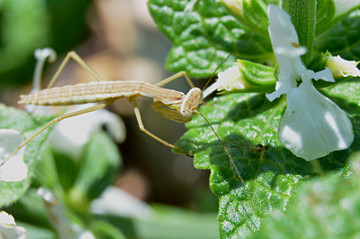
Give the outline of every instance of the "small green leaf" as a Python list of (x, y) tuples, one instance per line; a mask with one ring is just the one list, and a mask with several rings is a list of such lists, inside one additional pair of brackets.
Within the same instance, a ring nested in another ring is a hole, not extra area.
[(107, 222), (98, 220), (92, 223), (90, 227), (91, 231), (95, 234), (96, 238), (107, 239), (126, 239), (126, 237), (120, 232), (118, 228)]
[(37, 166), (35, 170), (35, 176), (33, 184), (33, 186), (42, 187), (49, 189), (58, 195), (63, 195), (63, 189), (61, 186), (60, 179), (56, 165), (55, 159), (53, 153), (49, 144), (45, 144), (44, 149), (41, 156), (41, 159)]
[(316, 34), (320, 34), (334, 25), (329, 23), (333, 20), (335, 13), (335, 8), (334, 1), (332, 0), (319, 0), (317, 1), (316, 18)]
[(70, 193), (70, 200), (74, 205), (79, 204), (84, 204), (84, 199), (86, 204), (93, 199), (98, 197), (113, 181), (120, 166), (120, 156), (116, 145), (105, 132), (97, 131), (92, 136), (90, 140), (85, 147), (80, 165), (79, 173), (73, 186)]
[[(288, 201), (304, 179), (311, 177), (317, 174), (311, 163), (296, 157), (281, 144), (277, 135), (278, 124), (286, 105), (284, 99), (270, 104), (263, 94), (229, 94), (214, 99), (201, 107), (201, 111), (210, 122), (225, 145), (233, 159), (234, 165), (225, 153), (220, 143), (204, 120), (198, 114), (187, 125), (189, 131), (177, 142), (177, 146), (194, 155), (194, 164), (196, 168), (211, 170), (210, 183), (211, 190), (219, 197), (220, 204), (218, 217), (219, 221), (221, 238), (239, 238), (257, 231), (264, 217), (272, 213), (274, 209), (285, 210)], [(318, 161), (323, 171), (327, 171), (342, 168), (349, 154), (360, 149), (360, 97), (358, 93), (360, 89), (360, 84), (353, 82), (345, 82), (326, 89), (326, 93), (332, 97), (338, 105), (348, 112), (353, 124), (355, 135), (355, 140), (350, 149), (334, 152)], [(245, 188), (240, 179), (237, 170), (248, 187)]]
[(237, 19), (249, 29), (254, 29), (255, 32), (257, 32), (266, 37), (268, 36), (268, 28), (269, 24), (267, 20), (267, 8), (269, 4), (279, 5), (280, 0), (240, 0), (236, 1), (230, 0), (221, 0), (221, 1)]
[[(240, 92), (263, 92), (261, 93), (267, 92), (271, 92), (275, 90), (275, 86), (277, 79), (275, 75), (275, 68), (245, 60), (239, 60), (233, 65), (239, 66), (240, 71), (244, 81), (245, 88), (242, 90), (237, 90)], [(224, 91), (223, 93), (229, 93)]]
[[(47, 137), (47, 132), (43, 132), (32, 140), (27, 146), (26, 149), (24, 159), (25, 162), (28, 167), (28, 176), (25, 180), (18, 182), (0, 182), (0, 207), (6, 206), (15, 201), (25, 193), (31, 183), (35, 168), (37, 163), (40, 158), (43, 148), (43, 144)], [(14, 129), (18, 130), (24, 134), (25, 138), (29, 138), (37, 132), (41, 128), (47, 123), (55, 117), (53, 116), (43, 116), (41, 117), (37, 116), (33, 116), (23, 111), (8, 107), (0, 104), (0, 129)]]
[(338, 173), (333, 173), (312, 180), (301, 187), (297, 193), (295, 194), (287, 207), (286, 214), (276, 210), (273, 215), (267, 217), (263, 222), (261, 229), (258, 233), (254, 234), (252, 238), (266, 239), (267, 238), (282, 238), (286, 239), (297, 238), (315, 238), (359, 238), (360, 234), (359, 230), (360, 224), (359, 218), (360, 210), (360, 153), (351, 156), (350, 170), (344, 170), (342, 176)]
[(227, 68), (229, 63), (234, 62), (236, 58), (248, 59), (260, 62), (265, 62), (273, 57), (271, 45), (268, 37), (258, 35), (252, 30), (244, 29), (240, 22), (232, 16), (229, 13), (221, 4), (216, 1), (210, 0), (199, 0), (191, 11), (183, 11), (190, 1), (175, 1), (149, 0), (149, 9), (158, 27), (174, 45), (169, 54), (166, 65), (167, 69), (176, 72), (184, 70), (191, 76), (199, 78), (207, 77), (211, 75), (219, 64), (231, 53), (233, 54), (221, 69)]

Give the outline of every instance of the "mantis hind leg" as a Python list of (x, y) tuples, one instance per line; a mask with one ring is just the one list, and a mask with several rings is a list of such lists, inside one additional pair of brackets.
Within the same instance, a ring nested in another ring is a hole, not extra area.
[(71, 59), (75, 60), (75, 61), (87, 71), (98, 81), (102, 81), (102, 79), (85, 61), (74, 51), (70, 51), (64, 59), (59, 67), (50, 81), (49, 86), (48, 84), (47, 88), (51, 88), (55, 82), (58, 78), (60, 74), (63, 70), (66, 65), (69, 61)]
[(163, 86), (179, 78), (184, 77), (185, 77), (186, 81), (187, 81), (191, 88), (193, 88), (195, 87), (193, 83), (189, 77), (186, 71), (181, 71), (161, 81), (156, 84), (155, 85), (159, 87)]

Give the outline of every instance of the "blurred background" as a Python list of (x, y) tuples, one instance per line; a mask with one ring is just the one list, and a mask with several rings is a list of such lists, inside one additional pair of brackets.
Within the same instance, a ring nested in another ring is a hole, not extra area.
[[(74, 50), (105, 80), (145, 81), (155, 83), (173, 74), (164, 70), (166, 56), (171, 47), (170, 43), (157, 29), (148, 11), (147, 0), (17, 0), (5, 0), (0, 3), (1, 12), (0, 17), (0, 99), (2, 103), (17, 108), (24, 108), (17, 104), (19, 95), (29, 93), (32, 87), (32, 77), (35, 65), (34, 50), (39, 48), (51, 47), (58, 53), (58, 60), (53, 64), (46, 64), (43, 80), (44, 89), (68, 51)], [(141, 132), (138, 127), (132, 107), (124, 98), (110, 106), (109, 110), (121, 116), (125, 123), (127, 134), (125, 141), (118, 146), (123, 158), (123, 164), (114, 185), (141, 200), (151, 204), (161, 203), (180, 207), (199, 212), (217, 212), (217, 198), (210, 192), (208, 184), (209, 172), (194, 169), (192, 158), (174, 153), (168, 148)], [(152, 132), (171, 143), (175, 143), (185, 131), (185, 126), (162, 118), (157, 118), (151, 107), (152, 99), (141, 99), (139, 101), (145, 127)], [(60, 86), (92, 81), (92, 76), (72, 60), (63, 71), (55, 86)], [(190, 88), (184, 79), (179, 79), (165, 87), (187, 92)]]

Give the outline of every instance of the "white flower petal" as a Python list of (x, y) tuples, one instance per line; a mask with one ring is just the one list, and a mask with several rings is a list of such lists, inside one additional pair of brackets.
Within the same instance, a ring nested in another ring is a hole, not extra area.
[(242, 75), (239, 66), (235, 64), (235, 65), (229, 68), (222, 72), (219, 72), (217, 81), (205, 89), (203, 93), (203, 98), (207, 97), (208, 96), (215, 91), (218, 90), (218, 91), (225, 90), (227, 91), (244, 89), (245, 88), (243, 76)]
[(36, 49), (34, 53), (35, 58), (37, 59), (37, 63), (35, 69), (33, 79), (33, 89), (31, 92), (31, 93), (39, 91), (41, 88), (41, 80), (43, 67), (47, 57), (49, 62), (53, 62), (56, 60), (57, 56), (55, 52), (52, 48), (44, 48), (42, 49)]
[(103, 125), (107, 128), (110, 135), (117, 143), (121, 143), (125, 140), (126, 136), (126, 129), (125, 125), (123, 121), (119, 116), (104, 109), (100, 109), (98, 113), (99, 117), (99, 122), (98, 129), (100, 129)]
[(302, 55), (307, 51), (302, 47), (294, 47), (294, 45), (299, 45), (297, 33), (295, 29), (292, 24), (290, 17), (286, 12), (277, 6), (270, 4), (268, 10), (269, 21), (270, 23), (269, 28), (269, 32), (272, 43), (273, 49), (276, 55), (284, 55), (288, 57), (293, 57)]
[[(100, 130), (104, 124), (110, 130), (111, 134), (117, 142), (122, 142), (125, 138), (126, 133), (124, 124), (120, 117), (103, 109), (80, 115), (63, 120), (56, 125), (50, 134), (48, 139), (49, 141), (57, 151), (61, 152), (73, 158), (80, 158), (84, 146), (89, 140), (91, 135), (95, 130)], [(75, 106), (70, 112), (77, 111), (89, 107), (94, 104), (84, 104), (86, 105)]]
[(311, 81), (312, 79), (317, 80), (321, 79), (328, 82), (335, 82), (335, 80), (330, 69), (328, 68), (325, 69), (321, 71), (317, 72), (316, 73), (311, 70), (307, 70), (303, 73), (301, 78), (302, 78), (303, 81)]
[[(54, 128), (51, 132), (48, 138), (48, 142), (50, 142), (56, 150), (70, 156), (70, 157), (77, 158), (81, 157), (82, 150), (85, 145), (89, 140), (91, 133), (98, 128), (93, 127), (94, 123), (97, 122), (97, 114), (99, 114), (95, 111), (86, 114), (75, 116), (57, 123)], [(91, 106), (93, 104), (87, 104), (78, 106), (72, 108), (72, 110), (67, 112), (67, 113), (83, 109)]]
[(16, 227), (14, 218), (9, 214), (1, 210), (0, 215), (0, 238), (3, 239), (27, 239), (29, 238), (28, 234), (24, 228), (19, 226), (17, 226)]
[(311, 160), (325, 156), (333, 151), (345, 149), (350, 146), (354, 138), (354, 135), (351, 122), (346, 113), (342, 110), (332, 101), (318, 92), (311, 83), (303, 82), (297, 89), (287, 94), (287, 107), (279, 125), (279, 136), (281, 141), (287, 149), (297, 156), (307, 160)]
[(348, 61), (343, 59), (339, 56), (335, 56), (337, 57), (328, 57), (326, 61), (326, 66), (330, 68), (334, 77), (346, 77), (351, 76), (356, 77), (360, 77), (360, 71), (357, 67), (358, 62), (354, 61)]
[(91, 208), (92, 212), (97, 214), (112, 215), (124, 217), (132, 217), (144, 219), (149, 217), (152, 214), (151, 207), (142, 201), (127, 193), (115, 187), (110, 186), (103, 192), (100, 198), (96, 199), (91, 202)]
[(270, 25), (269, 26), (269, 32), (274, 52), (278, 61), (280, 69), (279, 80), (276, 84), (276, 91), (266, 95), (269, 100), (272, 101), (291, 89), (297, 87), (297, 80), (306, 69), (302, 63), (300, 57), (302, 55), (306, 52), (306, 49), (302, 47), (298, 47), (298, 37), (289, 15), (283, 10), (277, 6), (271, 4), (268, 8), (268, 13)]
[(15, 225), (15, 221), (12, 215), (9, 214), (4, 211), (0, 211), (0, 224)]
[[(2, 181), (11, 182), (20, 181), (24, 180), (27, 176), (28, 170), (27, 165), (23, 162), (25, 151), (26, 146), (21, 148), (18, 152), (8, 159), (0, 168), (0, 180)], [(0, 156), (1, 162), (6, 159), (15, 151), (17, 147), (21, 145), (25, 140), (24, 136), (22, 135), (20, 131), (15, 130), (11, 129), (0, 129)]]

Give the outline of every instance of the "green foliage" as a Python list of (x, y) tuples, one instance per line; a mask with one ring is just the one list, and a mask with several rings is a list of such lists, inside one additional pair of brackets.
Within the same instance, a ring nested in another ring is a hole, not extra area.
[(360, 190), (360, 157), (359, 153), (353, 155), (350, 160), (350, 168), (345, 170), (341, 174), (337, 173), (332, 173), (323, 177), (315, 178), (304, 185), (299, 190), (289, 203), (286, 214), (280, 211), (275, 211), (272, 215), (265, 218), (263, 225), (258, 233), (254, 234), (251, 238), (259, 238), (263, 239), (276, 237), (280, 239), (303, 238), (358, 238), (360, 235), (359, 228), (360, 226), (358, 218), (360, 207)]
[(82, 158), (81, 165), (72, 189), (71, 190), (72, 197), (71, 198), (74, 203), (76, 197), (83, 197), (88, 199), (86, 200), (92, 200), (100, 196), (103, 191), (114, 181), (120, 166), (120, 157), (116, 146), (110, 138), (103, 132), (99, 132), (94, 135), (86, 146)]
[(49, 20), (43, 0), (31, 0), (33, 1), (23, 0), (16, 1), (6, 0), (0, 4), (1, 17), (0, 19), (2, 27), (0, 32), (1, 36), (0, 61), (2, 63), (0, 67), (0, 72), (5, 72), (16, 68), (25, 63), (28, 57), (32, 55), (34, 50), (39, 46), (48, 44), (49, 40)]
[(5, 0), (0, 2), (0, 22), (1, 26), (0, 31), (0, 71), (1, 85), (8, 84), (18, 84), (28, 82), (31, 78), (33, 71), (34, 60), (33, 56), (34, 50), (43, 47), (52, 47), (59, 53), (67, 51), (81, 40), (83, 39), (87, 31), (85, 23), (85, 17), (87, 7), (91, 1), (87, 0), (74, 1), (70, 0)]
[(241, 7), (239, 7), (240, 1), (235, 1), (221, 0), (224, 6), (245, 26), (249, 29), (253, 29), (257, 32), (264, 36), (268, 36), (268, 30), (267, 32), (268, 25), (267, 16), (267, 5), (272, 4), (279, 5), (280, 1), (278, 0), (253, 0), (241, 1)]
[(328, 51), (334, 56), (339, 55), (345, 59), (354, 60), (358, 61), (360, 58), (360, 33), (358, 30), (360, 27), (360, 10), (358, 9), (344, 19), (340, 22), (335, 25), (327, 31), (321, 34), (316, 38), (315, 45), (314, 49), (318, 52), (324, 52)]
[[(49, 148), (37, 169), (36, 177), (36, 181), (39, 185), (46, 186), (51, 190), (55, 192), (64, 199), (65, 199), (69, 206), (81, 212), (87, 211), (90, 202), (101, 194), (114, 180), (120, 165), (120, 156), (116, 146), (112, 140), (103, 132), (100, 131), (93, 134), (90, 140), (85, 147), (82, 156), (81, 161), (77, 162), (70, 158), (66, 159), (65, 163), (59, 161), (63, 161), (65, 157), (63, 155), (53, 154)], [(71, 180), (61, 183), (61, 178), (70, 178)], [(64, 186), (61, 188), (58, 186)], [(70, 170), (66, 169), (73, 168)]]
[(91, 229), (94, 233), (96, 237), (97, 238), (106, 239), (110, 239), (114, 238), (119, 239), (126, 239), (126, 237), (115, 227), (111, 224), (107, 222), (103, 221), (96, 221), (91, 225)]
[[(218, 229), (221, 238), (297, 238), (301, 237), (314, 238), (358, 237), (359, 217), (359, 154), (354, 154), (349, 167), (349, 155), (360, 150), (360, 84), (354, 79), (326, 85), (321, 91), (349, 114), (356, 139), (348, 149), (332, 153), (315, 161), (309, 162), (295, 156), (281, 144), (277, 134), (279, 122), (286, 107), (285, 97), (270, 103), (264, 93), (273, 90), (278, 69), (267, 33), (268, 22), (265, 14), (269, 3), (280, 3), (276, 0), (244, 1), (242, 12), (226, 4), (227, 1), (197, 0), (192, 9), (184, 10), (191, 1), (177, 1), (149, 0), (149, 8), (159, 28), (174, 45), (167, 59), (167, 68), (173, 71), (185, 70), (192, 76), (200, 78), (210, 76), (231, 52), (232, 54), (219, 69), (224, 69), (240, 58), (240, 70), (246, 81), (253, 88), (247, 91), (260, 93), (233, 93), (214, 98), (201, 107), (200, 111), (206, 117), (221, 139), (222, 144), (204, 119), (198, 114), (186, 126), (189, 130), (176, 144), (194, 157), (194, 166), (199, 169), (210, 170), (210, 188), (219, 199), (219, 210), (216, 222), (214, 214), (200, 215), (167, 207), (149, 207), (149, 214), (141, 218), (126, 217), (117, 215), (94, 215), (90, 209), (91, 204), (113, 181), (120, 167), (120, 157), (116, 146), (104, 132), (95, 132), (84, 149), (81, 159), (76, 160), (55, 152), (45, 143), (47, 132), (41, 134), (28, 144), (25, 154), (25, 161), (29, 168), (29, 178), (17, 183), (1, 183), (0, 207), (9, 206), (6, 210), (14, 215), (18, 223), (26, 228), (33, 238), (56, 238), (56, 233), (48, 218), (47, 211), (35, 191), (39, 187), (45, 187), (52, 191), (64, 206), (68, 219), (85, 230), (90, 230), (99, 238), (216, 238)], [(23, 64), (36, 44), (48, 44), (51, 40), (68, 42), (58, 30), (67, 27), (76, 11), (68, 11), (63, 26), (61, 21), (52, 22), (54, 31), (50, 33), (49, 26), (33, 27), (49, 18), (58, 20), (64, 16), (56, 12), (65, 8), (67, 2), (46, 1), (50, 7), (50, 16), (39, 0), (33, 0), (29, 3), (5, 1), (0, 5), (3, 14), (0, 20), (10, 24), (0, 31), (4, 45), (2, 56), (21, 57), (21, 61), (9, 61), (0, 68), (0, 73), (10, 71), (17, 64)], [(345, 58), (359, 60), (359, 9), (347, 17), (349, 11), (337, 16), (334, 2), (330, 0), (317, 0), (316, 18), (310, 19), (312, 34), (306, 35), (299, 29), (300, 39), (305, 36), (308, 48), (313, 44), (313, 58), (306, 59), (315, 68), (322, 68), (325, 62), (314, 62), (327, 50), (333, 55), (339, 54)], [(28, 138), (54, 117), (34, 117), (24, 112), (0, 105), (0, 128), (18, 129)], [(28, 32), (30, 41), (20, 47), (20, 38)], [(77, 9), (86, 5), (87, 0), (78, 1)], [(37, 6), (36, 11), (29, 12), (31, 3)], [(301, 13), (295, 24), (299, 25), (304, 17)], [(81, 33), (72, 28), (76, 39)], [(4, 11), (16, 6), (14, 11)], [(25, 26), (27, 31), (20, 31)]]
[(275, 68), (245, 60), (238, 60), (234, 65), (238, 66), (240, 70), (241, 75), (243, 78), (244, 89), (238, 90), (240, 89), (229, 89), (229, 92), (227, 90), (221, 93), (237, 92), (237, 91), (242, 92), (271, 92), (275, 90), (276, 78), (276, 70)]
[[(235, 168), (225, 153), (223, 147), (205, 121), (198, 114), (192, 121), (187, 124), (188, 131), (176, 145), (194, 155), (194, 164), (197, 169), (211, 169), (210, 188), (219, 198), (220, 202), (218, 218), (221, 238), (235, 238), (245, 236), (257, 230), (265, 216), (271, 214), (274, 209), (284, 210), (290, 199), (301, 183), (319, 174), (319, 169), (308, 162), (293, 155), (280, 144), (277, 134), (277, 128), (281, 115), (285, 108), (285, 100), (279, 100), (275, 105), (269, 102), (263, 94), (229, 94), (210, 101), (200, 109), (224, 143), (235, 163)], [(360, 149), (360, 109), (359, 84), (354, 82), (345, 82), (330, 88), (326, 91), (338, 105), (347, 111), (352, 120), (356, 139), (350, 149), (332, 153), (324, 158), (319, 159), (320, 172), (342, 169), (349, 154)], [(245, 188), (237, 174), (237, 169), (246, 184)]]
[[(244, 1), (244, 7), (248, 10), (243, 12), (244, 16), (233, 11), (229, 11), (217, 1), (207, 0), (198, 0), (191, 11), (183, 11), (190, 1), (174, 1), (150, 0), (148, 4), (151, 13), (160, 31), (174, 44), (168, 56), (166, 64), (167, 69), (174, 72), (185, 70), (191, 76), (197, 78), (209, 77), (228, 55), (231, 55), (219, 70), (229, 67), (237, 58), (263, 63), (273, 64), (275, 60), (268, 35), (264, 33), (268, 25), (268, 20), (264, 16), (264, 10), (252, 11), (247, 9), (260, 7), (256, 1)], [(335, 56), (339, 54), (346, 59), (360, 60), (359, 48), (359, 10), (355, 11), (349, 16), (345, 13), (335, 18), (334, 1), (322, 0), (318, 2), (315, 42), (313, 56), (328, 50)], [(263, 1), (261, 9), (266, 9), (269, 3), (277, 3), (277, 1)], [(257, 26), (252, 24), (257, 21)], [(254, 19), (249, 23), (250, 18)], [(255, 19), (263, 19), (258, 21)]]
[(212, 213), (203, 214), (199, 214), (186, 210), (160, 205), (154, 205), (151, 209), (150, 214), (140, 218), (121, 218), (114, 216), (108, 216), (104, 219), (112, 224), (118, 226), (127, 238), (152, 239), (154, 238), (159, 239), (166, 239), (170, 238), (179, 239), (196, 239), (200, 238), (213, 239), (218, 239), (217, 231), (218, 231), (216, 218), (216, 214)]
[[(272, 238), (284, 229), (290, 232), (293, 225), (283, 226), (278, 225), (271, 230), (273, 223), (265, 225), (280, 213), (284, 213), (293, 196), (298, 194), (298, 190), (320, 175), (326, 175), (333, 171), (348, 172), (347, 159), (351, 153), (360, 150), (360, 111), (359, 84), (354, 81), (346, 81), (323, 89), (323, 93), (347, 112), (352, 121), (356, 139), (349, 149), (335, 152), (312, 163), (296, 157), (281, 144), (277, 135), (278, 124), (286, 106), (285, 98), (270, 103), (263, 94), (237, 93), (227, 94), (215, 98), (200, 109), (220, 137), (231, 156), (230, 160), (219, 141), (203, 118), (198, 114), (186, 126), (189, 130), (176, 144), (194, 157), (194, 166), (199, 169), (207, 169), (211, 171), (210, 188), (219, 198), (219, 219), (220, 238), (243, 238), (253, 234), (260, 228), (265, 228), (262, 234)], [(174, 71), (185, 70), (194, 77), (210, 76), (214, 67), (203, 63), (204, 59), (218, 66), (224, 59), (224, 55), (233, 54), (222, 68), (226, 68), (230, 61), (234, 61), (234, 56), (252, 61), (265, 62), (275, 66), (275, 60), (266, 43), (262, 42), (256, 37), (268, 24), (266, 18), (258, 21), (259, 29), (248, 27), (259, 19), (264, 18), (264, 11), (260, 9), (257, 17), (255, 9), (260, 7), (258, 3), (250, 4), (254, 1), (241, 1), (249, 12), (240, 10), (230, 4), (226, 5), (227, 9), (223, 9), (216, 1), (198, 0), (191, 11), (183, 11), (190, 1), (171, 1), (149, 0), (149, 8), (158, 26), (174, 45), (167, 59), (167, 69)], [(359, 10), (347, 16), (352, 9), (340, 15), (335, 16), (335, 5), (333, 1), (319, 0), (317, 10), (314, 42), (314, 27), (305, 29), (311, 31), (307, 36), (300, 32), (300, 40), (302, 36), (312, 49), (313, 41), (313, 57), (318, 57), (320, 53), (328, 50), (333, 55), (340, 54), (347, 59), (359, 60), (358, 48), (359, 40)], [(257, 67), (246, 67), (241, 71), (245, 78), (254, 75), (262, 79), (266, 71), (273, 77), (277, 68), (261, 70)], [(216, 26), (229, 26), (228, 20), (236, 22), (228, 30), (242, 32), (241, 36), (229, 37), (228, 31), (215, 31)], [(284, 214), (292, 213), (294, 220), (303, 221), (295, 217), (299, 210), (295, 206)], [(221, 50), (218, 58), (208, 58), (213, 49)], [(206, 26), (209, 15), (215, 24), (210, 32)], [(348, 220), (358, 220), (355, 214), (343, 215)], [(201, 48), (204, 58), (194, 57), (194, 52), (198, 52)], [(312, 227), (316, 230), (322, 227), (320, 219), (318, 223)], [(191, 42), (196, 42), (201, 39), (207, 44), (187, 44)], [(254, 45), (264, 45), (263, 51), (259, 51)], [(208, 71), (202, 70), (200, 75), (198, 65), (206, 67)], [(337, 200), (346, 197), (340, 190)], [(308, 224), (304, 223), (299, 232), (305, 231)], [(202, 8), (212, 9), (204, 15)], [(332, 183), (324, 177), (322, 184)], [(263, 10), (269, 2), (262, 1)], [(306, 61), (313, 63), (310, 54)], [(305, 195), (300, 193), (298, 203)], [(182, 18), (181, 24), (173, 20)], [(282, 222), (287, 217), (281, 217), (278, 221)], [(355, 190), (355, 186), (343, 190)], [(332, 194), (337, 194), (334, 186)], [(300, 18), (304, 18), (304, 14), (300, 14)], [(314, 24), (314, 16), (310, 20)], [(287, 3), (293, 4), (294, 0)], [(239, 21), (234, 21), (232, 16)], [(178, 53), (175, 58), (173, 53)], [(240, 48), (235, 47), (242, 44)], [(211, 41), (216, 38), (216, 42)]]
[[(98, 234), (105, 235), (103, 231), (103, 227), (111, 227), (111, 225), (103, 225), (98, 220), (88, 221), (91, 217), (90, 204), (92, 200), (98, 198), (103, 191), (112, 183), (119, 169), (120, 163), (120, 156), (117, 148), (113, 141), (103, 131), (98, 131), (93, 134), (83, 151), (81, 161), (77, 162), (60, 154), (54, 154), (50, 147), (46, 146), (44, 151), (41, 155), (41, 160), (36, 167), (33, 188), (14, 205), (6, 210), (13, 214), (18, 220), (31, 226), (37, 225), (40, 231), (46, 229), (52, 228), (48, 221), (48, 216), (41, 199), (36, 193), (35, 188), (40, 186), (48, 188), (59, 197), (67, 210), (72, 222), (76, 222), (85, 228), (92, 227), (96, 230)], [(72, 178), (67, 183), (61, 182), (61, 178)], [(109, 235), (114, 235), (115, 232), (109, 232)], [(106, 238), (120, 238), (116, 236)], [(37, 148), (43, 148), (39, 145), (38, 143)]]
[[(225, 8), (219, 3), (211, 0), (199, 1), (195, 4), (194, 9), (190, 11), (184, 12), (185, 7), (188, 2), (184, 1), (175, 1), (149, 0), (149, 9), (160, 30), (164, 33), (173, 44), (166, 63), (166, 67), (170, 70), (176, 72), (184, 69), (190, 75), (196, 77), (201, 78), (211, 75), (219, 64), (232, 52), (236, 50), (229, 60), (229, 62), (233, 62), (237, 58), (250, 59), (255, 61), (264, 62), (273, 57), (271, 50), (271, 45), (269, 39), (256, 33), (249, 35), (243, 25), (227, 12)], [(224, 64), (222, 69), (230, 65)]]
[[(0, 208), (8, 205), (20, 198), (26, 191), (30, 185), (32, 178), (34, 175), (34, 171), (37, 164), (40, 159), (40, 157), (42, 150), (42, 145), (46, 139), (48, 133), (44, 132), (33, 140), (28, 144), (25, 153), (24, 160), (28, 167), (28, 176), (25, 180), (18, 182), (0, 182)], [(23, 133), (26, 139), (30, 137), (49, 121), (53, 118), (51, 117), (36, 117), (29, 114), (21, 110), (19, 110), (9, 107), (0, 104), (0, 129), (14, 129), (18, 130)]]

